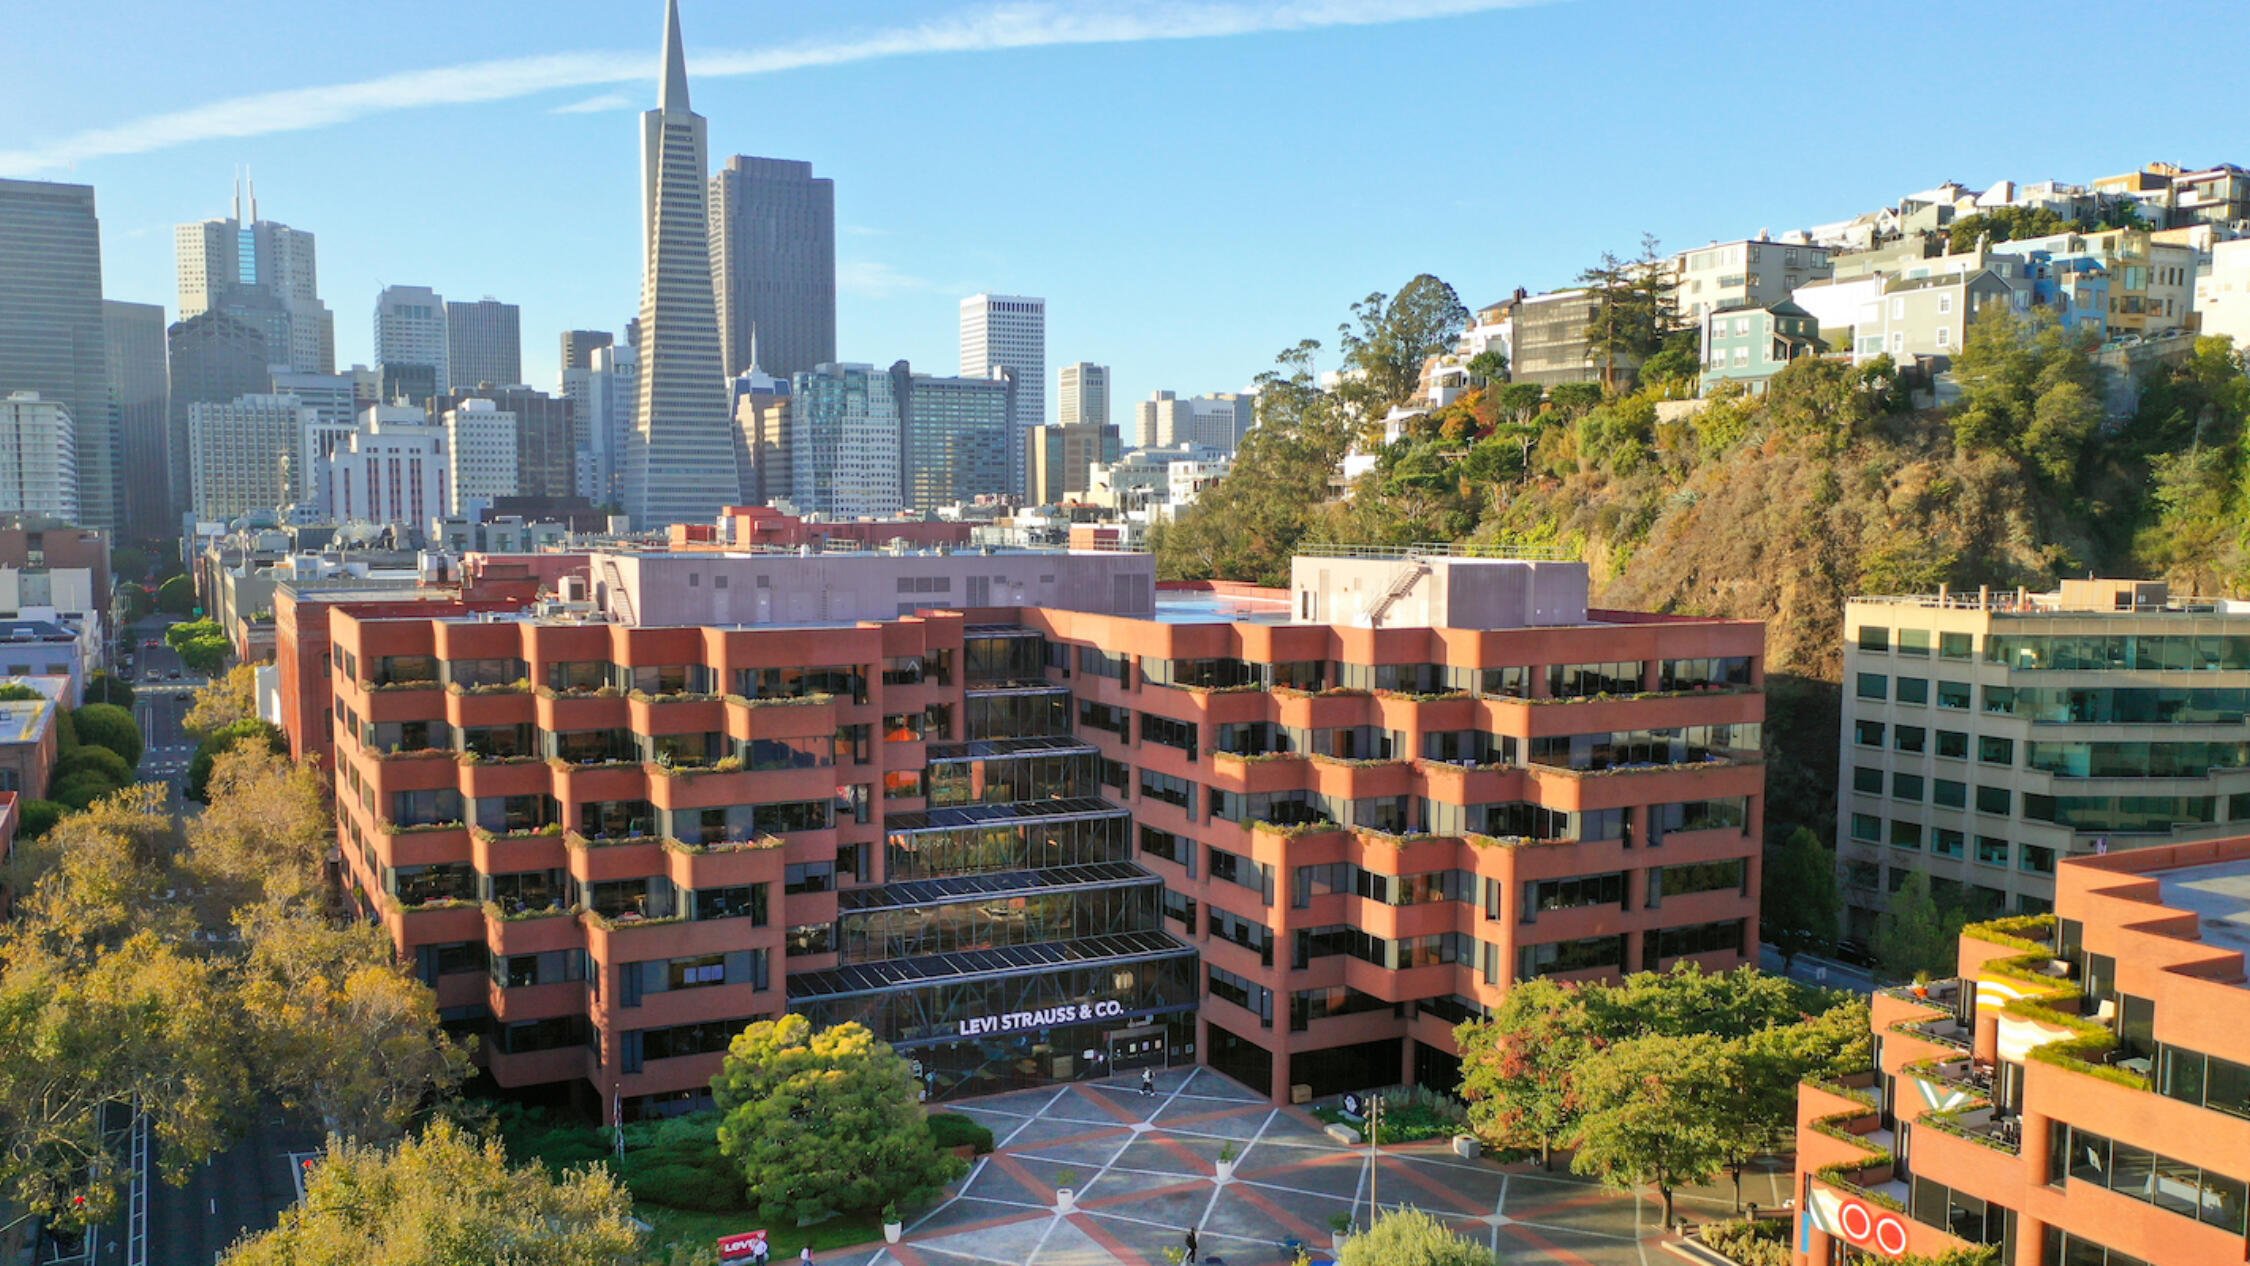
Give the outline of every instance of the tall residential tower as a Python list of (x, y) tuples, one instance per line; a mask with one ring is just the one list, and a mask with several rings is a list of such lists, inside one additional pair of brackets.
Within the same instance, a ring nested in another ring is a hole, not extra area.
[(644, 287), (642, 296), (639, 392), (625, 480), (626, 509), (637, 527), (714, 521), (721, 507), (737, 499), (733, 434), (713, 290), (706, 191), (706, 120), (691, 111), (676, 0), (668, 0), (665, 21), (665, 57), (658, 107), (643, 114), (642, 161)]
[(488, 384), (499, 387), (524, 384), (521, 363), (520, 307), (487, 297), (475, 302), (446, 302), (445, 307), (450, 389), (469, 390)]
[(236, 190), (231, 215), (175, 227), (179, 318), (184, 321), (213, 309), (262, 327), (275, 363), (299, 373), (331, 373), (334, 366), (333, 316), (317, 296), (315, 235), (258, 217), (254, 186)]
[(809, 162), (736, 155), (710, 181), (710, 245), (718, 318), (727, 375), (734, 377), (755, 366), (782, 379), (836, 360), (834, 191), (832, 179), (814, 177)]

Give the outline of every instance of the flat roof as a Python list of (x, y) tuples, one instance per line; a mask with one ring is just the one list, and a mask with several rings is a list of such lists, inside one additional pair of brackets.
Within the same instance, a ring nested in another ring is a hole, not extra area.
[(1153, 620), (1162, 623), (1190, 623), (1245, 622), (1267, 624), (1286, 624), (1292, 621), (1291, 600), (1287, 597), (1271, 598), (1253, 597), (1204, 591), (1160, 590), (1156, 596)]
[(2250, 953), (2250, 858), (2240, 860), (2200, 865), (2153, 873), (2160, 886), (2159, 899), (2164, 906), (2192, 913), (2197, 917), (2201, 939), (2207, 943)]
[(44, 700), (0, 700), (0, 744), (16, 744), (37, 741), (45, 732), (52, 714), (49, 703)]

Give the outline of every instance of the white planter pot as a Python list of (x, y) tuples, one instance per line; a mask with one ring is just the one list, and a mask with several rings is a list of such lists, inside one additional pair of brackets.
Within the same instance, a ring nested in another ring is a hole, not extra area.
[(1478, 1158), (1481, 1149), (1479, 1140), (1473, 1135), (1461, 1134), (1453, 1137), (1453, 1148), (1458, 1156), (1468, 1159)]
[(1216, 1171), (1218, 1180), (1222, 1182), (1231, 1181), (1234, 1175), (1238, 1161), (1230, 1160), (1221, 1160), (1216, 1162)]
[(1340, 1256), (1349, 1237), (1347, 1232), (1337, 1231), (1332, 1234), (1332, 1251)]
[(1056, 1207), (1061, 1212), (1068, 1213), (1074, 1209), (1075, 1201), (1075, 1193), (1073, 1188), (1059, 1188), (1056, 1193)]
[(899, 1243), (902, 1236), (903, 1228), (903, 1223), (890, 1222), (883, 1224), (883, 1231), (887, 1243), (894, 1244)]

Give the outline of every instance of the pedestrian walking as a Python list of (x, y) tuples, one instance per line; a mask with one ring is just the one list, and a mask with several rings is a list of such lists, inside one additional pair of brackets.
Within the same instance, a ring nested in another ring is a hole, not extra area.
[(800, 1257), (800, 1262), (805, 1266), (810, 1266), (814, 1259), (809, 1244), (801, 1248)]
[(1186, 1230), (1184, 1240), (1185, 1250), (1184, 1263), (1196, 1263), (1198, 1259), (1198, 1237), (1195, 1229), (1191, 1227)]
[(1156, 1093), (1153, 1077), (1153, 1069), (1143, 1067), (1141, 1078), (1141, 1093), (1143, 1097), (1154, 1097)]

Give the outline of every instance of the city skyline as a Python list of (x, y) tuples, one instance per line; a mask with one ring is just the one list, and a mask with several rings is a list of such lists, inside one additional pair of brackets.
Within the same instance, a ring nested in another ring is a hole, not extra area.
[[(848, 28), (689, 0), (714, 168), (733, 153), (807, 161), (837, 182), (839, 358), (943, 364), (959, 298), (983, 289), (1049, 298), (1051, 359), (1112, 364), (1114, 400), (1239, 388), (1299, 337), (1333, 338), (1326, 313), (1426, 269), (1453, 283), (1472, 307), (1514, 288), (1562, 285), (1604, 248), (1625, 250), (1648, 228), (1674, 247), (1846, 216), (1946, 179), (2084, 179), (2164, 157), (2191, 164), (2226, 158), (2223, 126), (2192, 92), (2241, 50), (2222, 22), (2189, 47), (2162, 46), (2180, 66), (2139, 116), (2163, 118), (2160, 141), (2087, 97), (2026, 93), (1980, 105), (1990, 129), (1946, 129), (1909, 148), (1816, 144), (1790, 157), (1798, 177), (1778, 188), (1740, 175), (1764, 140), (1720, 134), (1712, 114), (1639, 110), (1631, 94), (1533, 129), (1508, 126), (1505, 110), (1451, 115), (1403, 92), (1393, 104), (1332, 91), (1337, 81), (1421, 81), (1433, 46), (1545, 49), (1537, 64), (1507, 65), (1520, 100), (1579, 90), (1569, 65), (1588, 57), (1705, 100), (1732, 90), (1734, 61), (1713, 60), (1717, 32), (1670, 32), (1647, 4), (1418, 5), (1423, 21), (1377, 22), (1371, 6), (1336, 5), (1334, 25), (1279, 7), (1192, 5), (1208, 35), (1162, 41), (1125, 21), (1105, 43), (1046, 8), (1013, 50), (971, 7), (917, 24), (901, 9), (869, 11)], [(490, 77), (444, 108), (363, 113), (307, 130), (186, 141), (140, 154), (93, 155), (26, 174), (97, 186), (109, 298), (171, 303), (171, 227), (225, 213), (230, 173), (246, 163), (259, 175), (263, 214), (321, 235), (323, 299), (340, 314), (339, 363), (370, 361), (362, 320), (382, 283), (425, 283), (448, 295), (495, 294), (524, 307), (525, 378), (552, 387), (557, 333), (569, 327), (619, 331), (637, 306), (637, 260), (584, 243), (615, 240), (635, 219), (630, 116), (651, 104), (646, 12), (593, 7), (540, 28), (570, 32), (543, 60), (579, 65), (579, 78)], [(211, 68), (219, 37), (151, 6), (140, 20), (116, 21), (129, 4), (61, 18), (53, 56), (0, 88), (0, 105), (23, 124), (0, 138), (0, 164), (20, 168), (66, 138), (225, 101), (268, 83), (240, 72), (301, 34), (301, 24), (249, 31)], [(404, 243), (388, 230), (409, 208), (444, 203), (441, 170), (388, 169), (371, 187), (361, 166), (366, 152), (425, 147), (463, 126), (505, 138), (498, 166), (577, 173), (569, 216), (489, 203)], [(322, 33), (324, 80), (345, 83), (431, 62), (429, 31), (447, 32), (435, 77), (486, 49), (521, 50), (518, 8), (473, 13), (407, 5), (422, 22), (410, 56), (401, 37), (343, 17)], [(1824, 55), (1862, 38), (1857, 17), (1792, 11), (1786, 27), (1746, 20), (1728, 48), (1769, 68), (1775, 92), (1815, 104), (1873, 92), (1889, 70)], [(1534, 194), (1631, 119), (1636, 183), (1671, 187), (1664, 202)], [(1011, 146), (1053, 178), (1011, 180), (996, 200), (986, 165), (962, 163), (960, 140), (1007, 119)], [(1183, 291), (1261, 295), (1208, 320), (1182, 314)], [(2035, 11), (2008, 5), (1958, 19), (1996, 39)], [(1378, 197), (1384, 173), (1439, 183), (1430, 197)], [(1170, 190), (1241, 180), (1240, 198), (1177, 200)], [(1035, 120), (1007, 109), (1016, 89), (1065, 104)], [(876, 36), (944, 26), (958, 39), (897, 40), (886, 58)], [(2121, 56), (2163, 40), (2154, 28), (2116, 32)], [(1488, 160), (1459, 163), (1460, 138), (1474, 134)], [(623, 69), (596, 91), (582, 81), (613, 63)]]

